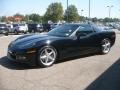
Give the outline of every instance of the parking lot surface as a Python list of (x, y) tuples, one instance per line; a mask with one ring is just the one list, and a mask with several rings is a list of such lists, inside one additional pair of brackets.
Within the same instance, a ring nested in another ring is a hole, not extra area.
[(6, 56), (7, 51), (7, 47), (10, 42), (20, 36), (9, 35), (11, 36), (4, 36), (0, 37), (0, 90), (120, 90), (120, 84), (119, 86), (120, 80), (120, 35), (118, 31), (115, 45), (112, 47), (110, 53), (106, 55), (97, 55), (99, 54), (81, 56), (64, 60), (55, 64), (51, 67), (47, 68), (34, 67), (9, 61)]

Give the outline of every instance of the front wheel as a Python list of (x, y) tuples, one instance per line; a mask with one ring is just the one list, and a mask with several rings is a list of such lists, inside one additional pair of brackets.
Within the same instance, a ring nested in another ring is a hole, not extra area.
[(109, 52), (111, 48), (111, 43), (109, 39), (103, 39), (101, 43), (101, 52), (102, 54), (106, 54), (109, 53)]
[(57, 55), (57, 54), (56, 50), (52, 47), (45, 47), (41, 49), (38, 55), (38, 64), (42, 67), (48, 67), (53, 65), (56, 59)]

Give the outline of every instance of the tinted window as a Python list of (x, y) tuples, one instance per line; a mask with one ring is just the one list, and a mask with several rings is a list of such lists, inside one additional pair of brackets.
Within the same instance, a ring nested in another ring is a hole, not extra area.
[(13, 24), (13, 28), (14, 27), (18, 26), (18, 24)]
[(89, 25), (83, 25), (85, 26), (80, 26), (78, 32), (79, 30), (82, 36), (83, 34), (83, 37), (88, 35), (94, 32), (93, 28)]
[(80, 26), (79, 28), (79, 31), (93, 31), (92, 27), (88, 25), (84, 26)]
[(47, 33), (50, 35), (58, 36), (67, 37), (71, 35), (79, 26), (80, 25), (64, 25), (60, 26), (54, 29)]

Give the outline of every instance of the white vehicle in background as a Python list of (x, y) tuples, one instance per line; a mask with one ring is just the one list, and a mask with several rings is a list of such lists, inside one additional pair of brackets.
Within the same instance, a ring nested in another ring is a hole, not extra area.
[(26, 34), (28, 31), (28, 25), (26, 24), (13, 24), (13, 30), (12, 28), (11, 32), (17, 34), (22, 33)]
[(13, 29), (13, 25), (11, 24), (6, 24), (7, 27), (9, 31), (10, 32), (14, 31), (11, 29)]

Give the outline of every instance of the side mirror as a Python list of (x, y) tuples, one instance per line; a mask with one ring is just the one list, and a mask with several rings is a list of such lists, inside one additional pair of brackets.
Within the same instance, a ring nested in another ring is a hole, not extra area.
[(76, 33), (77, 38), (78, 37), (80, 37), (80, 33), (82, 32), (78, 31)]
[(86, 33), (81, 31), (77, 31), (76, 34), (76, 36), (79, 40), (79, 38), (87, 35)]

